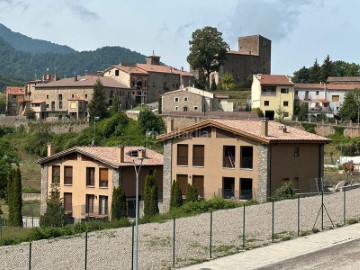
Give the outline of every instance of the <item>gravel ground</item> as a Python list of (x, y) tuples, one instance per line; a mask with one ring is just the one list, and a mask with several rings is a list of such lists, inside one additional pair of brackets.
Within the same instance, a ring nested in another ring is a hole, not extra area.
[[(122, 228), (111, 230), (88, 233), (87, 269), (131, 269), (131, 228)], [(85, 269), (85, 234), (66, 238), (36, 241), (32, 243), (32, 260), (31, 265), (33, 270), (68, 269)], [(175, 250), (176, 268), (208, 259), (210, 250), (210, 212), (193, 217), (183, 218), (175, 220)], [(173, 258), (173, 220), (163, 223), (144, 224), (139, 226), (139, 269), (171, 269)], [(243, 250), (243, 230), (244, 208), (215, 211), (212, 216), (212, 257), (217, 257)], [(266, 244), (272, 243), (272, 203), (268, 203), (245, 207), (245, 226), (246, 250)], [(360, 189), (344, 192), (324, 196), (324, 227), (327, 229), (332, 227), (332, 221), (336, 227), (344, 223), (344, 200), (346, 205), (345, 218), (348, 219), (360, 216)], [(274, 223), (275, 241), (285, 240), (297, 236), (298, 228), (298, 200), (288, 200), (274, 203)], [(321, 230), (321, 196), (300, 198), (300, 233), (304, 233), (314, 227)], [(29, 242), (18, 245), (0, 247), (0, 269), (29, 269)]]

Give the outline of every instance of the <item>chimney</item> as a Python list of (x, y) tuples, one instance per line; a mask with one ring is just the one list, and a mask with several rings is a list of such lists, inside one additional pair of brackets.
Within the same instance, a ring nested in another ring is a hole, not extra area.
[(268, 120), (266, 118), (262, 118), (261, 121), (261, 135), (266, 136), (268, 136)]
[(138, 157), (144, 159), (142, 158), (146, 158), (146, 148), (142, 149), (139, 149), (138, 152)]
[(124, 145), (119, 145), (118, 148), (117, 154), (118, 162), (120, 163), (124, 163), (124, 156), (125, 155), (124, 151), (125, 153), (124, 149)]
[(166, 120), (166, 129), (167, 133), (174, 131), (174, 119), (170, 117), (169, 116)]
[(47, 155), (48, 157), (54, 155), (55, 153), (54, 145), (52, 143), (48, 143), (47, 146)]
[(74, 80), (75, 82), (79, 80), (78, 79), (77, 75), (74, 75)]

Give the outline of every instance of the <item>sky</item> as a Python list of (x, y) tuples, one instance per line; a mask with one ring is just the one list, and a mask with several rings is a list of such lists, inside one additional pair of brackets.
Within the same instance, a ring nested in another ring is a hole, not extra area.
[(262, 35), (272, 41), (272, 64), (271, 73), (289, 75), (303, 67), (311, 67), (317, 58), (320, 65), (328, 54), (333, 61), (338, 60), (359, 64), (360, 60), (359, 46), (360, 32), (360, 24), (358, 20), (358, 10), (360, 10), (360, 1), (354, 0), (206, 0), (105, 0), (0, 0), (0, 22), (12, 30), (33, 38), (41, 39), (68, 46), (79, 51), (95, 50), (105, 46), (121, 46), (146, 55), (159, 55), (163, 63), (178, 68), (190, 69), (186, 59), (189, 53), (189, 43), (195, 30), (209, 26), (216, 27), (232, 50), (238, 50), (237, 40), (239, 36)]

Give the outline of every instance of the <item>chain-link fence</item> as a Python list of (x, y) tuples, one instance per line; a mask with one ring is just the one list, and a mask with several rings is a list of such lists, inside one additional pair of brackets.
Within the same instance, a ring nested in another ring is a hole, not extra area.
[(344, 190), (342, 192), (309, 194), (302, 194), (297, 199), (277, 201), (231, 209), (215, 211), (185, 218), (175, 218), (162, 223), (150, 223), (138, 225), (138, 249), (136, 249), (136, 232), (134, 224), (129, 227), (84, 233), (72, 236), (38, 241), (12, 246), (0, 246), (0, 269), (135, 269), (134, 259), (138, 258), (138, 269), (168, 269), (175, 268), (217, 257), (266, 245), (272, 242), (278, 242), (359, 221), (360, 213), (360, 189)]

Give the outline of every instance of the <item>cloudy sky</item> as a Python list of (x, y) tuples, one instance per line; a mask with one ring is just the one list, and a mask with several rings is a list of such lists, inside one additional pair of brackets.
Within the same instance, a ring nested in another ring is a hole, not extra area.
[(360, 1), (354, 0), (206, 0), (133, 0), (129, 1), (111, 0), (0, 0), (0, 22), (12, 30), (34, 38), (42, 39), (71, 47), (79, 51), (92, 50), (105, 46), (122, 46), (146, 55), (155, 54), (160, 55), (162, 62), (177, 68), (184, 67), (187, 71), (190, 67), (186, 61), (192, 32), (206, 26), (213, 26), (223, 33), (223, 37), (232, 49), (237, 49), (237, 37), (242, 36), (259, 34), (272, 40), (272, 74), (290, 74), (304, 66), (310, 67), (317, 58), (320, 64), (328, 54), (332, 60), (342, 60), (349, 62), (360, 63), (359, 45), (360, 31), (360, 24), (358, 20), (358, 10), (360, 10)]

